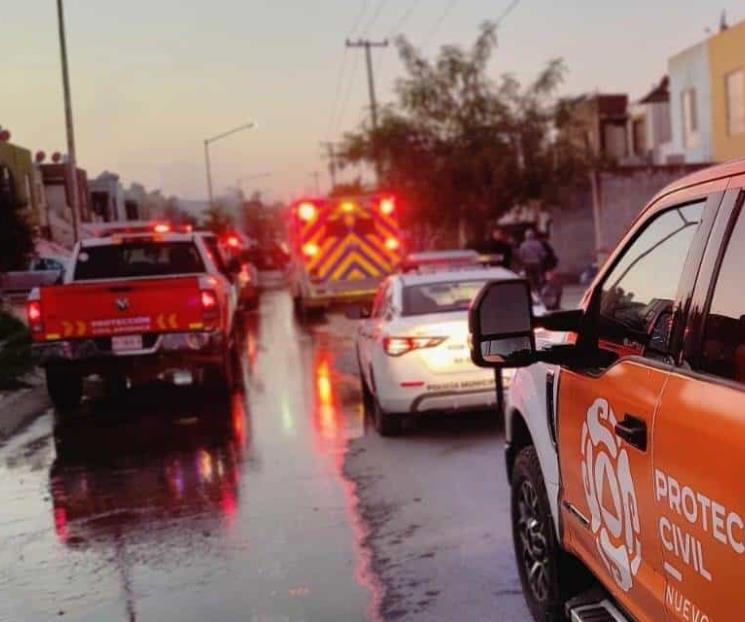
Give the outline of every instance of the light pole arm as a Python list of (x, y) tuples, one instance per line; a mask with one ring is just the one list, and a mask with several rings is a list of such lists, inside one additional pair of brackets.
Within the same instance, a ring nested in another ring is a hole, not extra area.
[(250, 122), (218, 135), (204, 140), (205, 161), (208, 193), (208, 206), (210, 209), (213, 205), (213, 190), (210, 155), (209, 148), (212, 143), (228, 137), (241, 131), (252, 129), (257, 125), (253, 122)]
[(243, 125), (221, 134), (211, 138), (204, 141), (208, 145), (219, 140), (226, 138), (238, 132), (254, 128), (256, 123), (252, 122), (251, 123)]

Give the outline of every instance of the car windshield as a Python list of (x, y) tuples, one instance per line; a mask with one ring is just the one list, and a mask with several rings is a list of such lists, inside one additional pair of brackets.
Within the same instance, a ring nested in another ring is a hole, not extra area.
[(77, 258), (74, 278), (78, 281), (85, 280), (168, 276), (200, 273), (205, 271), (203, 262), (195, 245), (191, 242), (161, 242), (144, 241), (138, 242), (91, 247), (82, 249)]
[(454, 312), (467, 310), (471, 302), (486, 282), (482, 280), (431, 283), (407, 286), (403, 290), (403, 315), (408, 316)]

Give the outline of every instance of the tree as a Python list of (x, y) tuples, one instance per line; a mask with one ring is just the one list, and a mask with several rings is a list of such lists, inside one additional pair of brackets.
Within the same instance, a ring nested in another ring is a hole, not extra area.
[(510, 74), (493, 81), (489, 75), (490, 61), (496, 48), (496, 24), (486, 22), (472, 47), (466, 50), (458, 46), (444, 46), (433, 61), (428, 60), (403, 36), (396, 41), (406, 74), (396, 84), (397, 102), (383, 108), (377, 136), (367, 124), (345, 136), (341, 159), (344, 165), (373, 164), (373, 145), (377, 143), (382, 163), (382, 184), (403, 196), (410, 219), (446, 227), (482, 226), (485, 220), (497, 217), (514, 205), (551, 195), (560, 178), (551, 138), (554, 113), (553, 97), (566, 72), (561, 60), (552, 60), (533, 82), (524, 87)]
[(26, 206), (18, 197), (14, 178), (9, 168), (0, 165), (0, 273), (14, 270), (27, 269), (29, 260), (34, 251), (34, 241), (32, 229), (25, 214)]

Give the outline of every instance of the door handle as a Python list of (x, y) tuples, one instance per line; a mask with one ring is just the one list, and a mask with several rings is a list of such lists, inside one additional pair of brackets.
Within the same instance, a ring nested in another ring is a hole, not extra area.
[(615, 434), (629, 444), (644, 452), (647, 450), (647, 426), (646, 422), (637, 417), (627, 413), (622, 421), (616, 424), (615, 429)]

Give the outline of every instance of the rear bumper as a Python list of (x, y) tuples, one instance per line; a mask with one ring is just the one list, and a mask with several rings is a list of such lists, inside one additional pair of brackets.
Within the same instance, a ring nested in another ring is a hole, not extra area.
[(422, 414), (429, 412), (445, 412), (452, 411), (463, 412), (496, 408), (497, 404), (497, 397), (495, 387), (481, 389), (467, 390), (450, 390), (422, 392), (412, 396), (396, 396), (378, 397), (381, 407), (387, 412), (397, 413)]
[(301, 290), (306, 306), (324, 306), (335, 303), (348, 303), (368, 301), (373, 299), (382, 278), (370, 278), (350, 281), (342, 280), (331, 280), (319, 282), (314, 282), (307, 277)]
[(146, 349), (123, 353), (117, 353), (101, 348), (98, 342), (93, 339), (63, 340), (34, 344), (32, 348), (33, 355), (38, 364), (45, 366), (62, 364), (75, 366), (92, 374), (103, 368), (135, 369), (139, 365), (155, 362), (169, 364), (182, 363), (197, 364), (208, 364), (221, 361), (225, 346), (225, 340), (221, 332), (190, 332), (188, 333), (165, 333), (158, 336), (153, 346)]
[[(384, 411), (392, 413), (404, 413), (419, 414), (429, 412), (466, 411), (496, 409), (498, 401), (495, 374), (491, 371), (479, 370), (449, 374), (436, 374), (411, 367), (403, 359), (385, 359), (386, 364), (374, 368), (374, 393)], [(503, 380), (503, 388), (506, 396), (513, 377), (508, 374)], [(419, 381), (411, 384), (412, 380)]]

